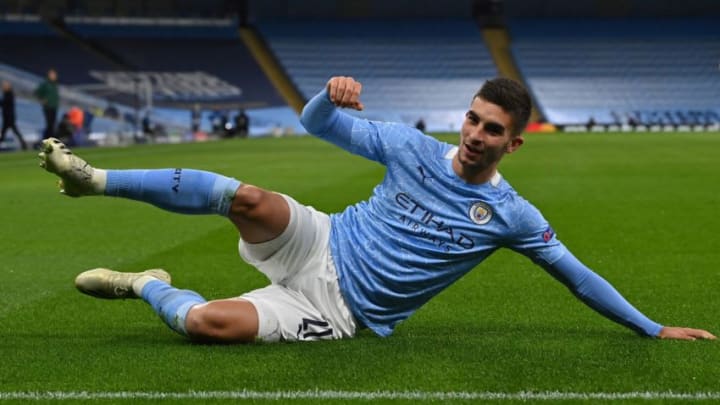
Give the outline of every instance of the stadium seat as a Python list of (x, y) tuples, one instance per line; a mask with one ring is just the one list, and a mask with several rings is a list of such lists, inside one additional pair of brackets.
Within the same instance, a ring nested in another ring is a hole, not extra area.
[(485, 80), (498, 75), (492, 59), (484, 45), (478, 27), (471, 19), (454, 20), (352, 21), (263, 22), (258, 26), (274, 52), (304, 97), (308, 99), (320, 90), (332, 75), (351, 75), (363, 83), (363, 100), (367, 110), (357, 115), (373, 119), (400, 121), (412, 125), (420, 118), (424, 119), (430, 131), (446, 131), (458, 127), (472, 96)]
[(596, 122), (605, 124), (626, 123), (630, 115), (650, 125), (658, 121), (660, 116), (674, 115), (695, 116), (689, 111), (702, 111), (702, 116), (711, 119), (720, 112), (720, 76), (717, 57), (720, 53), (720, 37), (716, 34), (720, 20), (707, 19), (687, 20), (587, 20), (543, 19), (529, 20), (512, 20), (512, 51), (521, 71), (549, 121), (558, 124), (584, 124), (592, 117)]

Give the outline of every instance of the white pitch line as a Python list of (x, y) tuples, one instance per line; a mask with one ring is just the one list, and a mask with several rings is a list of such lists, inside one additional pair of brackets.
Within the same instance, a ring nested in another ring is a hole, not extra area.
[(293, 391), (262, 391), (242, 390), (240, 391), (204, 391), (170, 392), (119, 391), (101, 392), (75, 391), (19, 392), (0, 392), (0, 400), (36, 400), (41, 401), (56, 400), (60, 401), (65, 400), (150, 399), (203, 400), (201, 399), (230, 400), (252, 399), (261, 400), (288, 400), (299, 399), (322, 400), (336, 399), (343, 400), (415, 400), (426, 401), (449, 400), (518, 400), (551, 401), (574, 400), (630, 400), (634, 399), (651, 400), (685, 400), (689, 401), (710, 400), (720, 400), (720, 392), (695, 392), (687, 393), (667, 391), (661, 392), (648, 391), (644, 392), (562, 392), (558, 391), (505, 393), (501, 392), (464, 392), (460, 391), (440, 392), (408, 391), (343, 391), (321, 390)]

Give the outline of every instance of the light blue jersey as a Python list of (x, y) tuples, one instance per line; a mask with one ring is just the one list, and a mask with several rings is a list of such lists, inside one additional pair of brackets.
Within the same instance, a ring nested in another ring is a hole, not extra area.
[(301, 118), (303, 123), (310, 132), (353, 153), (383, 164), (387, 169), (384, 179), (374, 190), (370, 199), (351, 206), (341, 213), (331, 215), (330, 246), (344, 296), (354, 315), (360, 322), (382, 336), (390, 335), (396, 325), (408, 317), (429, 300), (468, 272), (499, 248), (508, 248), (527, 256), (569, 287), (584, 302), (608, 317), (641, 333), (654, 336), (662, 329), (632, 307), (604, 280), (588, 269), (570, 254), (538, 210), (521, 196), (498, 174), (485, 184), (467, 184), (452, 169), (452, 160), (457, 150), (455, 146), (439, 141), (403, 124), (376, 122), (354, 118), (335, 109), (325, 92), (321, 92), (306, 107)]

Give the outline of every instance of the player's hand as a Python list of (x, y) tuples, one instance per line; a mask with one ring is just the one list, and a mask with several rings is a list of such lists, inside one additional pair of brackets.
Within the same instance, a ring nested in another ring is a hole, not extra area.
[(707, 331), (699, 329), (686, 328), (682, 327), (663, 327), (663, 328), (658, 335), (658, 338), (665, 339), (693, 340), (700, 339), (714, 340), (717, 337)]
[(359, 100), (362, 88), (361, 83), (356, 81), (351, 77), (336, 76), (330, 79), (327, 84), (327, 89), (330, 99), (336, 106), (344, 108), (352, 108), (360, 111), (364, 109), (364, 105)]

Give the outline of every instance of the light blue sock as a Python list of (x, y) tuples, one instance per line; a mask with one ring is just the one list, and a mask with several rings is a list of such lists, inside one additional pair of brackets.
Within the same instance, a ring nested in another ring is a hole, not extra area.
[(166, 210), (186, 214), (219, 214), (227, 217), (237, 189), (242, 183), (235, 179), (210, 172), (191, 169), (155, 169), (153, 170), (107, 170), (107, 182), (104, 195), (120, 197), (146, 202)]
[(196, 292), (188, 290), (180, 290), (160, 280), (153, 280), (148, 282), (142, 289), (141, 296), (146, 302), (150, 304), (155, 311), (171, 329), (184, 336), (188, 336), (185, 326), (186, 317), (191, 308), (199, 304), (208, 302)]

